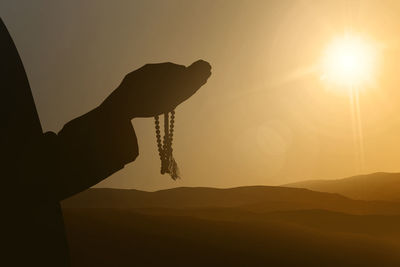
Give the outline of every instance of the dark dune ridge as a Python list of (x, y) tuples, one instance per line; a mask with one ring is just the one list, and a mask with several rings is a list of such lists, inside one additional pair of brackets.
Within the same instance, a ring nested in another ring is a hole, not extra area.
[(334, 211), (358, 214), (400, 214), (400, 204), (383, 201), (366, 201), (354, 200), (337, 194), (317, 192), (306, 189), (268, 186), (251, 186), (249, 187), (242, 187), (225, 189), (207, 188), (202, 187), (196, 188), (187, 188), (183, 187), (153, 192), (148, 192), (135, 190), (119, 189), (90, 189), (63, 202), (63, 207), (68, 208), (121, 208), (125, 209), (158, 208), (168, 208), (172, 209), (191, 208), (205, 208), (242, 208), (250, 211), (261, 212), (284, 210), (313, 209), (325, 209)]
[(153, 192), (146, 192), (135, 190), (107, 189), (91, 189), (65, 201), (63, 207), (73, 266), (268, 266), (400, 266), (400, 203), (355, 200), (336, 194), (316, 192), (306, 189), (262, 186), (226, 189), (202, 188), (178, 188)]
[(400, 201), (400, 173), (389, 173), (380, 172), (371, 174), (361, 175), (335, 180), (308, 180), (284, 185), (282, 186), (297, 188), (304, 188), (316, 191), (333, 193), (337, 193), (354, 199), (369, 200)]

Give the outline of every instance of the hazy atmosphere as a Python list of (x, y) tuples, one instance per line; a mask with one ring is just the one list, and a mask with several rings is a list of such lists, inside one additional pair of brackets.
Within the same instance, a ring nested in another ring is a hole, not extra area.
[[(15, 42), (26, 70), (44, 130), (57, 132), (70, 120), (96, 107), (118, 86), (125, 74), (147, 63), (169, 61), (187, 65), (198, 59), (205, 59), (212, 64), (212, 75), (207, 84), (192, 98), (177, 108), (174, 142), (174, 153), (182, 173), (182, 179), (174, 181), (160, 174), (153, 119), (136, 119), (132, 121), (138, 137), (140, 154), (136, 161), (102, 182), (97, 186), (149, 190), (185, 186), (229, 187), (248, 185), (276, 185), (308, 179), (330, 179), (380, 171), (400, 172), (400, 116), (400, 18), (400, 1), (170, 1), (17, 1), (3, 0), (0, 4), (0, 14)], [(354, 139), (354, 124), (348, 93), (326, 83), (321, 66), (324, 52), (334, 38), (348, 33), (365, 38), (376, 47), (376, 67), (373, 80), (359, 88), (359, 137)]]

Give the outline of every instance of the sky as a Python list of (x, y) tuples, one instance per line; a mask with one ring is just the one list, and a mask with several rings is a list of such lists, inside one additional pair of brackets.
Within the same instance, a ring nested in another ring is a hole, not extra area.
[[(174, 144), (174, 154), (182, 173), (182, 179), (175, 181), (159, 173), (160, 166), (152, 118), (132, 120), (138, 138), (140, 153), (138, 159), (96, 186), (103, 187), (128, 188), (155, 190), (180, 186), (233, 187), (247, 185), (277, 185), (307, 179), (332, 179), (379, 171), (400, 172), (400, 117), (400, 74), (400, 3), (396, 1), (261, 1), (215, 0), (181, 1), (175, 0), (117, 1), (1, 0), (0, 15), (11, 33), (24, 63), (44, 131), (59, 132), (64, 124), (96, 107), (115, 89), (126, 74), (148, 63), (171, 62), (187, 65), (200, 58), (211, 62), (213, 73), (207, 84), (195, 95), (176, 109), (176, 122)], [(320, 62), (326, 47), (337, 37), (345, 34), (362, 36), (376, 46), (379, 53), (373, 84), (359, 88), (359, 115), (362, 140), (354, 138), (354, 122), (348, 93), (328, 85), (321, 77)]]

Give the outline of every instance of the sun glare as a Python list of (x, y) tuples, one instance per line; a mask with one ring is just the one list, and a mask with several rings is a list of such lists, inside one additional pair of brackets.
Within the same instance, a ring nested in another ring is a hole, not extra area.
[(376, 61), (376, 57), (377, 55), (376, 50), (373, 44), (359, 37), (346, 35), (333, 41), (326, 49), (323, 59), (323, 74), (322, 78), (329, 83), (348, 88), (369, 86), (375, 81)]

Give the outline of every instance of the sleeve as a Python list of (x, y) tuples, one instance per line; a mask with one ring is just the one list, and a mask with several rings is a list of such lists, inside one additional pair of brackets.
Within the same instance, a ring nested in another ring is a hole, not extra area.
[[(58, 134), (50, 132), (45, 133), (40, 141), (30, 146), (23, 160), (25, 167), (20, 170), (18, 177), (24, 180), (20, 183), (25, 189), (27, 194), (35, 199), (44, 200), (59, 201), (82, 191), (96, 184), (121, 169), (128, 163), (134, 161), (139, 153), (136, 135), (130, 120), (116, 120), (101, 109), (97, 108), (86, 114), (67, 123)], [(33, 191), (36, 195), (32, 196)]]

